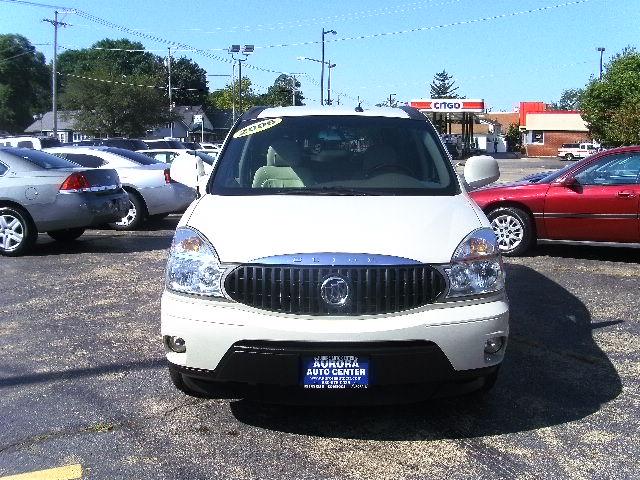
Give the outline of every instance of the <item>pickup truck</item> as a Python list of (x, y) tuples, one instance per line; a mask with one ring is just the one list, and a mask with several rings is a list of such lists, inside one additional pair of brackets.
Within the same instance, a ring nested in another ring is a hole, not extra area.
[(562, 144), (561, 149), (559, 147), (557, 156), (563, 158), (568, 161), (571, 161), (575, 159), (584, 158), (597, 152), (597, 148), (594, 144), (590, 143), (573, 143), (569, 144)]

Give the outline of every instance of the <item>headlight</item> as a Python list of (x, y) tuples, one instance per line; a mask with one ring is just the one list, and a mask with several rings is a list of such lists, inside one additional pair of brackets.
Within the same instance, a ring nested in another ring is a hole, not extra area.
[(484, 228), (475, 231), (468, 235), (460, 244), (455, 251), (450, 264), (443, 269), (448, 278), (449, 287), (446, 297), (450, 298), (480, 295), (498, 291), (504, 289), (504, 271), (495, 235), (492, 229)]
[(177, 229), (171, 246), (166, 273), (166, 285), (168, 289), (178, 292), (217, 297), (223, 297), (221, 281), (225, 269), (220, 264), (218, 256), (212, 245), (199, 232), (190, 228), (182, 227)]

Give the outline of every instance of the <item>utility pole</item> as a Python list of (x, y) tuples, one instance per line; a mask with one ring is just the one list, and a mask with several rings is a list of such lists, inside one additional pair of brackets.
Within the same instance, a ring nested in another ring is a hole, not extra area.
[(392, 97), (396, 95), (395, 93), (391, 93), (390, 95), (389, 93), (389, 107), (390, 107), (394, 106), (392, 104)]
[(172, 110), (173, 106), (172, 101), (172, 96), (171, 73), (171, 47), (168, 47), (168, 57), (167, 61), (168, 75), (168, 91), (169, 105), (170, 127), (170, 137), (174, 138), (173, 137), (173, 125)]
[(57, 137), (57, 124), (58, 126), (57, 117), (57, 50), (58, 26), (66, 27), (69, 24), (58, 21), (58, 11), (54, 11), (54, 20), (48, 19), (43, 19), (43, 21), (50, 23), (54, 26), (54, 52), (52, 64), (52, 98), (53, 120), (53, 134), (56, 139)]

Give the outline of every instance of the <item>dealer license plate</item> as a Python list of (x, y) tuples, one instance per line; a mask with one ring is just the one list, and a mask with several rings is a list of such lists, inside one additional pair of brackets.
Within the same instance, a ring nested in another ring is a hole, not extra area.
[(319, 355), (312, 357), (303, 357), (302, 362), (302, 384), (305, 389), (368, 389), (369, 381), (370, 366), (368, 357), (344, 355)]

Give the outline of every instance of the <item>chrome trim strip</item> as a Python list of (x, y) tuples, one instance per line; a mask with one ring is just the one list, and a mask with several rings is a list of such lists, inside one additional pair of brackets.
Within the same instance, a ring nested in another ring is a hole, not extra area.
[(79, 189), (64, 190), (60, 190), (59, 193), (64, 194), (80, 193), (93, 192), (97, 192), (109, 190), (116, 190), (122, 187), (119, 185), (109, 185), (107, 186), (99, 186), (87, 188)]
[(545, 213), (543, 218), (592, 218), (613, 219), (617, 219), (638, 218), (638, 214), (615, 214), (593, 213)]
[(420, 265), (422, 262), (407, 258), (383, 255), (356, 253), (342, 253), (320, 252), (318, 253), (307, 253), (301, 254), (279, 255), (272, 256), (255, 259), (247, 263), (255, 264), (274, 265), (324, 266), (372, 266)]
[(563, 240), (545, 239), (538, 239), (537, 241), (541, 244), (545, 244), (572, 245), (594, 246), (603, 247), (626, 248), (640, 248), (640, 243), (633, 242), (629, 243), (616, 242), (596, 241)]

